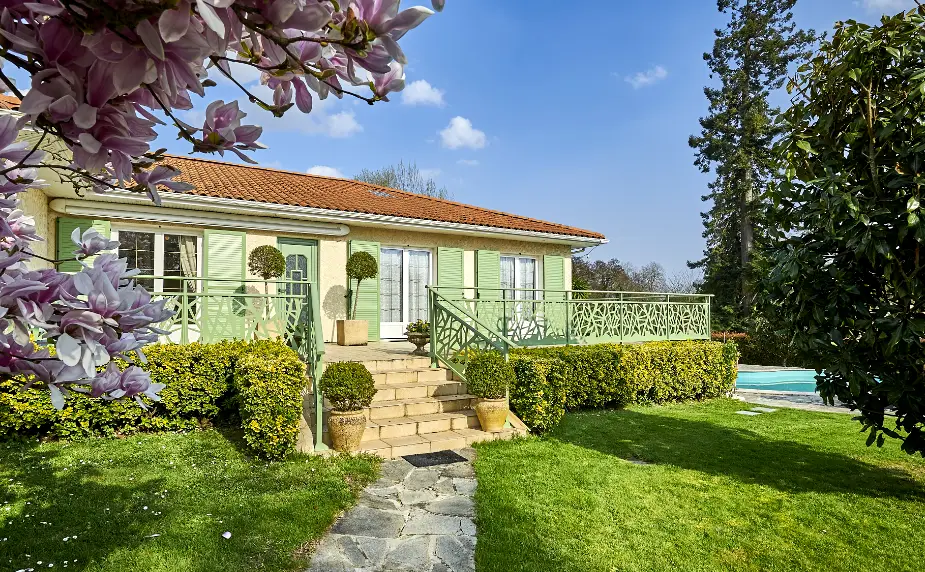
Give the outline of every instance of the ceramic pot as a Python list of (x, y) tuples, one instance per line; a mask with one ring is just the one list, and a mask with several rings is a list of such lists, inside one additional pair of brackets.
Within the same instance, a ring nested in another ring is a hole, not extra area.
[(497, 432), (502, 430), (506, 422), (509, 410), (507, 400), (503, 399), (481, 399), (475, 406), (475, 410), (479, 419), (482, 430), (488, 432)]

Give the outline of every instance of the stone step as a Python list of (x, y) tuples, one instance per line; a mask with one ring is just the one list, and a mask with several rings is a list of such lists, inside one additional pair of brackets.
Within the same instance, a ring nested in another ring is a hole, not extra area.
[(457, 394), (418, 398), (411, 398), (373, 402), (370, 407), (365, 409), (366, 416), (368, 420), (376, 421), (380, 419), (392, 419), (402, 417), (451, 412), (469, 409), (475, 402), (475, 397), (468, 394)]
[(409, 398), (420, 398), (437, 396), (466, 394), (466, 386), (464, 382), (448, 380), (436, 380), (434, 381), (420, 381), (390, 384), (386, 383), (380, 383), (376, 385), (377, 391), (373, 399), (374, 402), (397, 400)]
[(522, 432), (516, 429), (505, 429), (499, 432), (491, 433), (471, 428), (399, 437), (388, 437), (383, 439), (363, 441), (359, 451), (374, 454), (386, 459), (391, 459), (406, 455), (428, 453), (462, 448), (477, 442), (498, 439), (509, 439)]
[(441, 368), (436, 368), (424, 367), (422, 368), (407, 368), (378, 371), (372, 374), (374, 382), (378, 385), (387, 385), (407, 383), (439, 381), (446, 381), (454, 379), (452, 373), (445, 369)]
[(363, 441), (377, 440), (386, 438), (405, 437), (414, 435), (436, 433), (446, 431), (476, 428), (480, 427), (476, 412), (470, 408), (455, 412), (441, 413), (368, 421), (363, 436)]

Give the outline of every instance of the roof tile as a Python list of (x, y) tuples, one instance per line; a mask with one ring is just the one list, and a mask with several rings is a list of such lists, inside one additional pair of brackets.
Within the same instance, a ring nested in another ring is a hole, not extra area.
[(605, 239), (602, 234), (582, 229), (440, 199), (350, 180), (195, 158), (167, 156), (165, 163), (180, 170), (182, 174), (177, 179), (196, 186), (188, 194), (203, 196), (371, 214), (537, 232), (596, 239)]

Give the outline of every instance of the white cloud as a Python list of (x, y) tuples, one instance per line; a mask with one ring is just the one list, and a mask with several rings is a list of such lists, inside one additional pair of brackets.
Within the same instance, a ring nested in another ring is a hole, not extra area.
[[(228, 62), (229, 68), (234, 79), (245, 86), (257, 83), (260, 79), (262, 71), (248, 64), (240, 63)], [(232, 86), (236, 89), (240, 89), (218, 69), (213, 66), (208, 69), (208, 78), (214, 80), (218, 85)], [(233, 52), (228, 52), (227, 57), (234, 59), (238, 56)]]
[(329, 177), (346, 178), (344, 174), (338, 169), (333, 167), (321, 165), (317, 165), (308, 169), (306, 173), (313, 175), (317, 175)]
[(915, 2), (911, 0), (863, 0), (863, 4), (867, 11), (885, 13), (895, 13), (915, 7)]
[(402, 103), (408, 105), (420, 105), (442, 107), (445, 105), (444, 97), (444, 91), (436, 88), (424, 80), (417, 80), (407, 85), (402, 92)]
[(453, 117), (448, 126), (440, 132), (441, 140), (443, 146), (450, 149), (468, 148), (473, 149), (482, 149), (487, 143), (487, 139), (484, 132), (474, 128), (470, 120), (460, 116)]
[(426, 169), (420, 169), (419, 172), (422, 178), (427, 179), (435, 179), (441, 175), (442, 170), (438, 168), (433, 168), (429, 169), (425, 168)]
[(479, 161), (474, 159), (461, 159), (457, 161), (457, 164), (464, 166), (474, 167), (479, 165)]
[[(335, 138), (346, 138), (363, 131), (363, 127), (358, 123), (354, 110), (338, 110), (344, 103), (332, 96), (323, 101), (315, 97), (311, 113), (307, 114), (302, 113), (294, 106), (287, 111), (284, 117), (276, 118), (249, 101), (244, 97), (239, 98), (239, 106), (248, 114), (243, 123), (254, 123), (262, 126), (265, 132), (292, 132), (306, 134), (320, 134)], [(265, 101), (272, 101), (272, 90), (263, 85), (257, 85), (251, 88), (254, 94)]]
[(667, 78), (668, 74), (667, 70), (662, 65), (658, 65), (645, 71), (635, 73), (634, 75), (625, 77), (624, 80), (628, 83), (635, 89), (639, 89), (654, 84)]

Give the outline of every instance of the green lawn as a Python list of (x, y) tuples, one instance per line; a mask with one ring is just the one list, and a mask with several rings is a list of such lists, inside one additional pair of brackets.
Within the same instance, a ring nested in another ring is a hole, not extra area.
[[(478, 446), (476, 495), (478, 538), (476, 559), (479, 572), (547, 571), (727, 570), (918, 571), (925, 569), (925, 461), (902, 454), (895, 442), (869, 449), (852, 416), (787, 410), (751, 417), (733, 414), (745, 405), (729, 399), (703, 403), (569, 414), (550, 437), (488, 443)], [(650, 465), (633, 464), (626, 459), (649, 461)]]
[(252, 459), (221, 433), (211, 430), (186, 434), (145, 435), (118, 440), (93, 440), (77, 443), (0, 443), (0, 570), (40, 569), (108, 571), (231, 572), (241, 570), (289, 570), (307, 567), (304, 550), (324, 533), (338, 512), (354, 502), (356, 491), (377, 475), (377, 461), (365, 457), (326, 459), (298, 455), (284, 462), (269, 464)]

